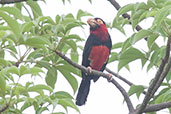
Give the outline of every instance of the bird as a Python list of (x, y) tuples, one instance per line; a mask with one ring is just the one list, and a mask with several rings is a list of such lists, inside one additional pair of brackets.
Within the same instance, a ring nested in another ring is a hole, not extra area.
[[(100, 18), (89, 18), (87, 21), (90, 27), (90, 34), (85, 44), (82, 57), (82, 65), (88, 68), (88, 71), (92, 72), (91, 71), (92, 69), (103, 72), (107, 64), (111, 50), (112, 46), (112, 43), (110, 35), (106, 26), (106, 23)], [(76, 98), (76, 105), (80, 106), (84, 105), (87, 100), (87, 99), (90, 89), (91, 80), (93, 80), (95, 83), (99, 78), (99, 76), (89, 75), (92, 73), (86, 73), (82, 71), (81, 73), (82, 75), (82, 80), (80, 85), (78, 91)]]

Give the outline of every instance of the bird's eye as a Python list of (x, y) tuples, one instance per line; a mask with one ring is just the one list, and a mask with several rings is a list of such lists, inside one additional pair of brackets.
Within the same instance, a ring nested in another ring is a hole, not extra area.
[(101, 19), (97, 19), (97, 23), (100, 24), (104, 24)]

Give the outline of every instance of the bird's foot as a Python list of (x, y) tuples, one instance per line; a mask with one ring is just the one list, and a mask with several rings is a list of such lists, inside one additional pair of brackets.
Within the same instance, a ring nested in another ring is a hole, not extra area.
[(87, 74), (91, 74), (92, 70), (93, 69), (89, 66), (87, 67), (88, 71)]
[(108, 78), (109, 76), (108, 82), (111, 82), (112, 80), (112, 74), (108, 74)]

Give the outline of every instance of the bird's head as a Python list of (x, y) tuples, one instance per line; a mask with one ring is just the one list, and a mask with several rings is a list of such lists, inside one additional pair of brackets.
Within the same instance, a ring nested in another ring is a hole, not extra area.
[(90, 29), (91, 30), (93, 31), (101, 27), (106, 27), (106, 25), (104, 21), (100, 18), (89, 18), (87, 21), (88, 25), (89, 23)]
[(104, 42), (108, 40), (109, 35), (105, 22), (100, 18), (89, 18), (87, 21), (88, 25), (89, 23), (90, 29), (90, 34), (94, 34), (96, 36), (102, 40), (100, 41), (104, 41)]

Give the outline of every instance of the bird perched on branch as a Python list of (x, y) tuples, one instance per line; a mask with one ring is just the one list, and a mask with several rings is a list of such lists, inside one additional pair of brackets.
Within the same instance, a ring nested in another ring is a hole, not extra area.
[[(105, 22), (100, 18), (91, 18), (86, 22), (89, 24), (90, 28), (90, 34), (86, 42), (83, 52), (82, 65), (89, 68), (90, 73), (92, 69), (100, 71), (104, 71), (105, 68), (109, 58), (110, 52), (112, 45), (111, 39), (106, 26)], [(99, 76), (95, 76), (87, 74), (83, 72), (82, 73), (82, 79), (78, 92), (76, 99), (76, 105), (80, 106), (86, 103), (87, 97), (89, 93), (91, 80), (93, 80), (95, 83), (99, 78)]]

